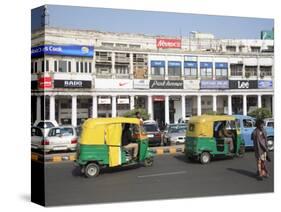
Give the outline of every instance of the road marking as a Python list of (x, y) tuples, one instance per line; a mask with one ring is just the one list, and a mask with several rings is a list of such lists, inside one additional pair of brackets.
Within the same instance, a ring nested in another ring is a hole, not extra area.
[(136, 177), (140, 178), (155, 177), (160, 176), (175, 175), (180, 174), (184, 174), (188, 172), (184, 171), (179, 171), (177, 172), (170, 172), (162, 173), (147, 175), (138, 176)]

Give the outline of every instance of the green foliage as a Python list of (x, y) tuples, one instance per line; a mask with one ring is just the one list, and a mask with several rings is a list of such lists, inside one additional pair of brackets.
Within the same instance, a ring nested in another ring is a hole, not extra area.
[(259, 108), (255, 110), (248, 114), (251, 116), (256, 118), (257, 119), (263, 119), (272, 117), (272, 115), (270, 111), (266, 108)]
[(151, 114), (148, 114), (147, 110), (146, 110), (142, 108), (135, 108), (135, 109), (128, 111), (123, 115), (126, 117), (136, 117), (136, 115), (135, 115), (137, 111), (140, 112), (142, 119), (145, 120), (149, 119), (150, 115)]

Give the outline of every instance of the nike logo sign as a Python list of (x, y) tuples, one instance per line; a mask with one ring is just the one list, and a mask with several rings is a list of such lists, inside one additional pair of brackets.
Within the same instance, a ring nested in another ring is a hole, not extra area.
[(120, 81), (119, 86), (123, 86), (129, 83), (125, 82), (127, 83), (121, 83)]

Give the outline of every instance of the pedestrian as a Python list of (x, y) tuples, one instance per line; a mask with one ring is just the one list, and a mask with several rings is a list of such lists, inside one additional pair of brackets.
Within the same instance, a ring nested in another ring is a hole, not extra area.
[(253, 132), (251, 136), (254, 145), (254, 149), (257, 165), (257, 175), (258, 180), (263, 180), (263, 177), (267, 178), (269, 175), (267, 165), (267, 161), (271, 161), (270, 160), (268, 153), (267, 140), (267, 136), (265, 131), (263, 127), (264, 127), (264, 123), (263, 120), (259, 119), (256, 122), (256, 128)]
[(143, 120), (139, 111), (138, 110), (135, 114), (136, 118), (138, 118), (140, 121), (140, 125), (143, 125)]
[(133, 142), (133, 140), (130, 129), (130, 124), (126, 123), (124, 126), (124, 128), (122, 132), (122, 146), (127, 150), (128, 150), (132, 149), (133, 151), (133, 160), (137, 160), (138, 150), (139, 149), (138, 144)]

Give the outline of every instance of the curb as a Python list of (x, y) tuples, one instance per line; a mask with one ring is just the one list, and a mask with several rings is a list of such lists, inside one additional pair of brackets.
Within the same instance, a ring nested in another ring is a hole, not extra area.
[(54, 155), (46, 155), (32, 152), (31, 155), (31, 160), (33, 161), (46, 163), (50, 162), (57, 163), (67, 161), (74, 161), (76, 158), (76, 154), (70, 154)]
[(182, 153), (184, 152), (184, 148), (180, 147), (171, 147), (167, 148), (163, 148), (151, 149), (149, 150), (151, 151), (155, 154), (157, 155), (170, 154)]

